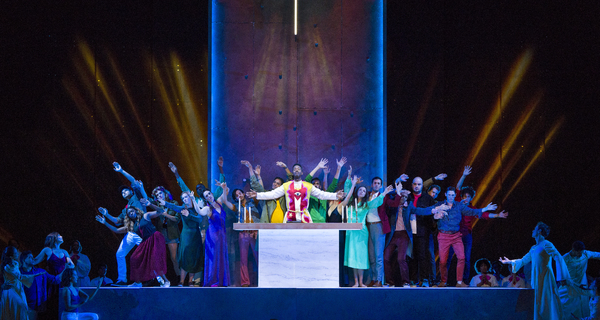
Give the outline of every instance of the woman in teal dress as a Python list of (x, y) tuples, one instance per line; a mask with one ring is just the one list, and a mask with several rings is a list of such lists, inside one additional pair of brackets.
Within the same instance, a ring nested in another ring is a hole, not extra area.
[(181, 196), (184, 206), (177, 206), (168, 202), (160, 203), (162, 205), (177, 212), (181, 213), (181, 219), (183, 226), (181, 234), (180, 243), (178, 250), (178, 261), (180, 269), (180, 281), (179, 286), (183, 285), (186, 276), (189, 272), (189, 277), (188, 281), (191, 286), (195, 273), (202, 272), (204, 264), (204, 247), (202, 243), (202, 238), (200, 230), (200, 226), (202, 222), (203, 217), (198, 214), (199, 210), (198, 205), (195, 201), (193, 195), (193, 191), (185, 192)]
[[(366, 187), (362, 186), (354, 191), (354, 198), (357, 199), (357, 207), (353, 213), (357, 222), (362, 224), (362, 230), (348, 230), (346, 233), (346, 241), (344, 265), (353, 269), (354, 277), (354, 283), (353, 287), (367, 287), (363, 282), (363, 271), (369, 268), (368, 243), (369, 234), (366, 224), (366, 215), (370, 209), (375, 209), (382, 205), (384, 197), (394, 189), (390, 184), (376, 199), (368, 201), (368, 195)], [(351, 195), (357, 181), (355, 176), (352, 181), (352, 187), (349, 193)]]

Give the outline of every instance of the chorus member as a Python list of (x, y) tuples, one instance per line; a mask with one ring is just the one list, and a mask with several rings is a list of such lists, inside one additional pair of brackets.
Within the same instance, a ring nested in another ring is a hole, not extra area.
[(79, 312), (79, 307), (80, 307), (91, 299), (97, 293), (99, 286), (96, 289), (91, 298), (77, 286), (78, 275), (75, 269), (68, 269), (62, 274), (61, 285), (61, 296), (65, 309), (61, 314), (61, 320), (99, 320), (98, 314), (86, 312)]
[[(258, 254), (256, 244), (258, 234), (256, 230), (243, 230), (238, 233), (240, 256), (240, 281), (242, 287), (249, 287), (251, 283), (248, 268), (248, 252), (250, 249), (255, 261), (258, 262)], [(260, 214), (253, 201), (247, 201), (244, 192), (240, 189), (233, 189), (232, 196), (234, 203), (230, 203), (229, 201), (223, 203), (233, 212), (240, 215), (240, 219), (246, 223), (254, 223), (259, 221)], [(250, 211), (250, 221), (247, 221), (243, 215), (247, 213), (245, 211)], [(241, 208), (237, 206), (241, 204)]]
[(470, 284), (471, 287), (497, 287), (498, 283), (496, 277), (490, 272), (491, 268), (491, 264), (489, 260), (483, 258), (478, 260), (475, 264), (475, 268), (478, 274), (472, 278)]
[(60, 278), (61, 274), (55, 276), (49, 274), (44, 270), (33, 266), (33, 256), (31, 251), (25, 251), (20, 256), (20, 260), (21, 266), (20, 270), (22, 275), (26, 275), (41, 274), (35, 277), (29, 287), (25, 286), (23, 287), (29, 309), (29, 320), (36, 320), (38, 317), (43, 318), (48, 316), (47, 312), (47, 305), (48, 299), (51, 294), (52, 286), (58, 287), (60, 283)]
[[(344, 157), (340, 160), (336, 159), (337, 167), (335, 176), (330, 185), (326, 186), (327, 177), (325, 174), (323, 182), (315, 176), (319, 169), (328, 170), (327, 164), (328, 160), (323, 158), (316, 167), (306, 176), (305, 181), (310, 182), (316, 188), (320, 190), (325, 190), (328, 192), (335, 192), (337, 187), (340, 174), (342, 168), (347, 161), (348, 160)], [(326, 222), (327, 206), (327, 200), (320, 200), (311, 195), (309, 205), (309, 212), (314, 223), (322, 223)]]
[[(164, 280), (162, 286), (168, 287), (170, 283), (165, 275), (166, 271), (166, 246), (164, 238), (156, 229), (150, 220), (161, 215), (164, 211), (158, 207), (158, 211), (145, 212), (135, 207), (131, 207), (127, 209), (127, 217), (125, 218), (123, 227), (117, 228), (107, 223), (104, 217), (100, 215), (96, 216), (96, 220), (108, 228), (115, 233), (122, 234), (133, 234), (139, 241), (138, 246), (132, 254), (130, 259), (131, 269), (131, 278), (134, 282), (133, 287), (141, 287), (143, 282), (149, 281), (159, 276)], [(141, 199), (142, 205), (153, 206), (145, 199)]]
[[(588, 286), (587, 276), (586, 274), (588, 261), (591, 259), (600, 259), (600, 253), (586, 250), (583, 242), (579, 241), (575, 241), (572, 245), (572, 250), (562, 256), (567, 266), (573, 285), (578, 286)], [(579, 295), (569, 291), (570, 290), (564, 290), (568, 294), (562, 294), (561, 299), (565, 309), (565, 313), (569, 314), (573, 313), (576, 317), (588, 317), (590, 314), (589, 303), (589, 298), (586, 296)]]
[(369, 209), (377, 208), (383, 203), (383, 199), (387, 194), (393, 190), (393, 186), (389, 186), (377, 197), (371, 200), (369, 198), (366, 187), (362, 186), (356, 189), (356, 184), (359, 178), (355, 176), (352, 180), (353, 186), (353, 196), (356, 200), (355, 207), (350, 206), (355, 210), (352, 214), (356, 216), (356, 221), (364, 226), (359, 230), (348, 230), (346, 234), (345, 260), (344, 265), (353, 269), (354, 277), (354, 283), (353, 287), (367, 287), (363, 282), (363, 271), (369, 268), (368, 243), (369, 234), (366, 224), (366, 217)]
[(257, 192), (253, 190), (247, 192), (247, 196), (261, 200), (267, 200), (276, 199), (285, 196), (286, 200), (287, 212), (285, 213), (283, 222), (294, 221), (305, 223), (313, 223), (308, 209), (308, 205), (311, 194), (319, 199), (326, 200), (334, 200), (343, 198), (343, 191), (336, 193), (325, 192), (313, 187), (311, 183), (302, 181), (302, 166), (299, 164), (295, 164), (292, 169), (294, 176), (294, 180), (283, 184), (283, 185), (269, 192)]
[[(472, 216), (463, 216), (460, 223), (460, 230), (464, 246), (465, 260), (465, 266), (463, 275), (463, 279), (469, 279), (470, 275), (470, 259), (473, 239), (472, 234), (472, 229), (479, 218)], [(462, 187), (466, 177), (471, 173), (473, 167), (465, 166), (463, 173), (456, 186), (456, 196), (455, 201), (460, 201), (468, 205), (469, 208), (476, 209), (472, 204), (472, 201), (476, 194), (476, 191), (470, 186)], [(481, 219), (487, 220), (497, 218), (507, 218), (508, 214), (493, 214), (483, 213)], [(451, 248), (448, 258), (448, 261), (452, 261), (454, 252)], [(449, 269), (450, 265), (449, 263), (447, 267)]]
[(205, 190), (203, 196), (206, 206), (200, 210), (200, 214), (208, 218), (209, 223), (206, 235), (205, 248), (206, 256), (204, 270), (204, 287), (211, 287), (230, 286), (229, 266), (225, 223), (226, 217), (226, 213), (221, 204), (228, 202), (227, 197), (229, 190), (226, 183), (217, 182), (217, 184), (223, 191), (222, 195), (216, 200), (210, 190)]
[[(429, 282), (433, 277), (431, 265), (431, 254), (429, 248), (429, 241), (430, 235), (435, 231), (435, 223), (432, 217), (428, 216), (416, 216), (411, 217), (411, 221), (416, 221), (416, 228), (412, 227), (413, 237), (413, 253), (416, 263), (410, 271), (411, 275), (411, 280), (419, 286), (427, 286)], [(430, 195), (423, 191), (423, 180), (419, 177), (415, 177), (412, 182), (412, 192), (408, 200), (408, 206), (415, 208), (427, 208), (437, 203)]]
[[(262, 211), (260, 217), (260, 223), (282, 223), (283, 221), (284, 212), (287, 210), (284, 196), (279, 198), (270, 200), (263, 200), (259, 202)], [(246, 160), (242, 160), (241, 164), (246, 166), (249, 171), (251, 189), (260, 192), (266, 192), (264, 184), (260, 174), (260, 170), (254, 170), (252, 164)], [(277, 177), (272, 181), (271, 190), (275, 189), (282, 185), (285, 181), (281, 177)], [(277, 162), (277, 166), (285, 168), (288, 172), (287, 166), (282, 162)]]
[(158, 186), (152, 191), (153, 203), (165, 211), (157, 220), (155, 224), (157, 230), (162, 234), (165, 239), (173, 267), (176, 274), (179, 277), (181, 273), (178, 261), (178, 248), (180, 240), (180, 234), (179, 225), (181, 218), (180, 213), (175, 211), (160, 204), (164, 201), (176, 206), (179, 205), (177, 201), (172, 199), (171, 193), (162, 186)]
[[(369, 234), (368, 244), (368, 248), (370, 267), (370, 277), (372, 281), (368, 286), (377, 287), (381, 287), (384, 280), (384, 260), (385, 234), (382, 227), (382, 220), (379, 215), (379, 209), (383, 207), (383, 200), (381, 205), (376, 208), (370, 208), (367, 213), (366, 219), (366, 223)], [(373, 177), (371, 184), (371, 190), (368, 194), (369, 202), (379, 196), (383, 182), (380, 177)]]
[[(562, 319), (563, 315), (563, 307), (561, 303), (557, 286), (556, 281), (568, 280), (569, 276), (567, 267), (561, 255), (552, 243), (546, 239), (550, 231), (550, 227), (540, 221), (531, 233), (536, 243), (523, 258), (519, 259), (511, 260), (505, 257), (499, 260), (504, 264), (510, 264), (514, 273), (526, 264), (532, 262), (531, 285), (535, 291), (534, 320), (547, 320)], [(555, 278), (552, 266), (552, 259), (556, 260), (557, 272), (557, 278)]]
[(186, 276), (189, 276), (187, 285), (192, 286), (194, 277), (196, 273), (201, 273), (204, 267), (204, 246), (202, 242), (201, 226), (204, 219), (199, 213), (199, 204), (194, 199), (193, 191), (188, 192), (182, 192), (181, 198), (184, 206), (178, 206), (174, 204), (163, 201), (158, 201), (159, 204), (180, 214), (183, 227), (180, 236), (180, 243), (178, 247), (178, 264), (180, 268), (180, 276), (178, 286), (183, 286), (185, 282)]
[(409, 271), (406, 256), (411, 254), (407, 251), (411, 245), (413, 235), (410, 220), (410, 214), (404, 210), (403, 204), (407, 199), (410, 192), (407, 190), (402, 190), (401, 177), (396, 182), (396, 196), (391, 200), (387, 195), (384, 199), (384, 207), (393, 208), (394, 212), (392, 217), (389, 221), (393, 221), (393, 225), (388, 225), (387, 208), (385, 212), (386, 216), (386, 224), (382, 224), (392, 236), (384, 251), (384, 267), (386, 278), (386, 282), (390, 285), (396, 285), (392, 270), (392, 255), (397, 251), (397, 261), (399, 269), (400, 283), (396, 283), (400, 286), (406, 287), (410, 286)]
[(0, 267), (0, 272), (3, 279), (0, 300), (0, 318), (8, 320), (28, 320), (28, 304), (23, 286), (29, 287), (36, 276), (42, 275), (42, 272), (25, 275), (21, 274), (19, 269), (18, 252), (15, 247), (9, 246), (4, 249), (2, 256), (2, 261)]
[[(466, 287), (469, 285), (462, 283), (465, 264), (464, 250), (464, 246), (462, 242), (462, 236), (459, 231), (459, 225), (463, 215), (477, 216), (481, 216), (483, 212), (495, 210), (497, 206), (491, 203), (482, 209), (471, 209), (465, 203), (455, 201), (456, 193), (454, 187), (448, 187), (445, 194), (446, 200), (440, 204), (449, 207), (447, 214), (437, 220), (439, 233), (438, 238), (440, 262), (441, 283), (437, 286), (444, 287), (446, 286), (448, 274), (446, 266), (448, 257), (448, 252), (451, 246), (456, 253), (458, 261), (457, 266), (457, 287)], [(417, 211), (417, 215), (423, 214)]]
[(82, 249), (81, 243), (77, 240), (74, 240), (70, 247), (70, 257), (74, 264), (79, 278), (77, 285), (80, 287), (85, 287), (89, 286), (89, 275), (91, 268), (91, 263), (87, 255), (81, 253)]

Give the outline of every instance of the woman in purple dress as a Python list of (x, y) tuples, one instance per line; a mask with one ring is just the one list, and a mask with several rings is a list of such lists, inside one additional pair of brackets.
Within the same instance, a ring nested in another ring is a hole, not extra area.
[(228, 286), (230, 284), (228, 255), (225, 223), (226, 217), (226, 213), (221, 204), (228, 204), (227, 195), (229, 190), (225, 182), (221, 183), (217, 181), (217, 185), (223, 189), (223, 193), (216, 201), (210, 190), (203, 191), (202, 195), (208, 205), (200, 210), (200, 214), (208, 217), (209, 225), (206, 233), (205, 246), (205, 251), (204, 286), (209, 287)]
[(60, 246), (63, 242), (63, 238), (60, 234), (56, 232), (52, 232), (46, 237), (45, 241), (44, 248), (38, 255), (34, 260), (33, 264), (36, 265), (43, 261), (47, 261), (47, 269), (48, 273), (55, 276), (61, 273), (65, 268), (67, 264), (68, 264), (74, 267), (74, 265), (69, 256), (68, 252), (65, 250), (60, 248)]

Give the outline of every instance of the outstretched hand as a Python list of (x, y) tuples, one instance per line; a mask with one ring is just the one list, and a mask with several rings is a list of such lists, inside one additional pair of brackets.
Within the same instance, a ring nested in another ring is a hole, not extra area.
[(122, 172), (123, 170), (121, 166), (118, 162), (113, 162), (113, 166), (115, 171), (118, 172)]
[(257, 193), (256, 191), (251, 189), (250, 191), (246, 192), (246, 196), (249, 198), (255, 198), (257, 197)]
[(511, 264), (512, 260), (511, 260), (506, 257), (500, 257), (499, 260), (501, 263), (506, 264)]
[(254, 168), (254, 172), (256, 176), (260, 176), (261, 174), (261, 167), (260, 165), (256, 165)]
[(104, 217), (100, 215), (98, 215), (95, 217), (96, 221), (100, 222), (101, 224), (105, 224), (106, 222)]
[(402, 174), (399, 179), (403, 182), (406, 182), (409, 178), (410, 177), (406, 174)]
[(340, 190), (336, 192), (337, 198), (339, 200), (340, 200), (344, 199), (345, 195), (344, 191), (342, 190)]
[(171, 162), (169, 162), (168, 166), (170, 169), (174, 174), (178, 174), (178, 170), (176, 166)]
[(287, 165), (284, 163), (280, 161), (277, 161), (276, 164), (277, 166), (283, 168), (287, 168)]
[(324, 158), (322, 158), (317, 166), (317, 167), (321, 169), (325, 168), (328, 162), (328, 159)]
[(470, 174), (472, 170), (472, 167), (470, 166), (466, 166), (464, 167), (463, 176), (466, 176)]
[(349, 178), (352, 174), (352, 167), (353, 166), (349, 165), (348, 172), (348, 176)]
[(103, 216), (107, 215), (108, 213), (107, 209), (103, 208), (104, 207), (99, 207), (98, 210), (102, 215)]
[(357, 184), (360, 179), (358, 176), (354, 175), (351, 180), (352, 184), (355, 185)]
[(389, 185), (384, 191), (383, 194), (384, 196), (388, 194), (389, 193), (394, 190), (394, 186), (393, 185)]
[(219, 157), (217, 161), (218, 166), (222, 168), (223, 166), (223, 162), (224, 160), (222, 156), (219, 156)]
[(252, 167), (251, 166), (250, 162), (246, 160), (241, 160), (241, 164), (247, 167), (248, 168)]
[(400, 180), (396, 180), (395, 183), (396, 192), (399, 196), (402, 190), (403, 189), (402, 184)]
[(443, 173), (440, 174), (434, 177), (434, 179), (439, 181), (444, 180), (447, 176), (447, 174)]
[(343, 157), (339, 160), (336, 159), (337, 166), (341, 168), (342, 167), (347, 163), (347, 158), (345, 157)]
[(482, 211), (493, 211), (497, 209), (497, 205), (492, 203), (490, 203), (483, 209), (486, 209)]
[(139, 200), (142, 206), (146, 207), (150, 205), (150, 203), (147, 199), (143, 198)]
[(498, 218), (507, 218), (508, 216), (508, 212), (505, 212), (504, 210), (498, 214)]
[(181, 209), (181, 214), (186, 217), (189, 215), (189, 211), (187, 209), (183, 209), (182, 211)]

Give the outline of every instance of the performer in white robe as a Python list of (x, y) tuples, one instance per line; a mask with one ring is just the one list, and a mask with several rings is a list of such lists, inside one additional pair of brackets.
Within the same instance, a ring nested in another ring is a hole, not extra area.
[[(585, 250), (585, 245), (580, 241), (575, 241), (572, 246), (572, 250), (563, 256), (563, 258), (566, 264), (574, 286), (587, 286), (588, 283), (586, 274), (588, 261), (590, 259), (600, 259), (600, 253)], [(589, 297), (584, 295), (577, 294), (577, 291), (569, 290), (567, 286), (560, 286), (559, 291), (561, 296), (561, 300), (565, 309), (565, 314), (568, 315), (572, 314), (579, 318), (590, 317), (590, 310)]]
[[(522, 259), (510, 260), (505, 257), (500, 259), (501, 263), (512, 265), (512, 272), (515, 273), (527, 263), (532, 262), (532, 267), (531, 284), (535, 292), (534, 320), (552, 320), (563, 319), (563, 310), (558, 291), (556, 279), (560, 281), (569, 279), (568, 271), (563, 259), (552, 243), (544, 239), (549, 235), (550, 229), (546, 224), (539, 222), (536, 226), (532, 233), (532, 237), (536, 240), (536, 244), (530, 250)], [(554, 276), (552, 265), (552, 259), (556, 260), (557, 272), (557, 277)]]

